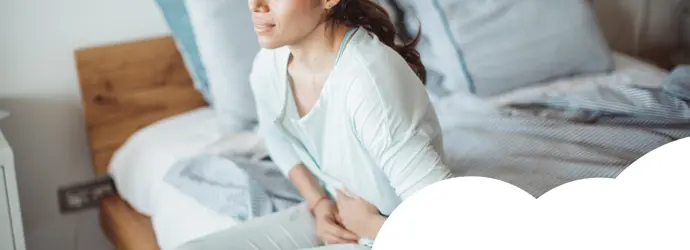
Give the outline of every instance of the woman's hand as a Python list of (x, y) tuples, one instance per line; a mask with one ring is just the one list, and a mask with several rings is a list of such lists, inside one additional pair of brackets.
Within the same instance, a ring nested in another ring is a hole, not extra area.
[(313, 212), (316, 222), (316, 228), (317, 236), (326, 244), (339, 244), (356, 243), (361, 238), (354, 233), (344, 228), (338, 221), (338, 209), (336, 203), (329, 199), (325, 199), (320, 202), (313, 208)]
[(337, 198), (337, 203), (340, 222), (348, 229), (361, 236), (371, 239), (375, 239), (386, 218), (380, 214), (376, 207), (362, 198), (346, 190), (338, 191)]

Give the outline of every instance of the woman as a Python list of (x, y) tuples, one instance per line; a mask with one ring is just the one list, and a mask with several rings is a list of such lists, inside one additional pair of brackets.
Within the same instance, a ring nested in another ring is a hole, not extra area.
[(416, 41), (405, 46), (394, 45), (396, 31), (385, 10), (370, 0), (249, 0), (249, 7), (253, 14), (254, 27), (263, 50), (256, 57), (251, 76), (251, 82), (257, 104), (261, 132), (272, 159), (297, 188), (305, 199), (303, 205), (253, 220), (186, 245), (183, 249), (259, 249), (295, 250), (330, 245), (318, 249), (359, 249), (371, 244), (387, 217), (403, 200), (422, 188), (450, 177), (450, 172), (442, 162), (442, 145), (441, 130), (424, 86), (425, 70), (415, 49)]

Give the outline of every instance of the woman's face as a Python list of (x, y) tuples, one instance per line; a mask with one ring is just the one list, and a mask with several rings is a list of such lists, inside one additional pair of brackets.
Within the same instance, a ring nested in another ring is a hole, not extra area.
[(252, 13), (252, 19), (259, 43), (263, 48), (272, 49), (297, 43), (312, 32), (316, 27), (322, 23), (327, 4), (331, 4), (339, 0), (248, 0), (249, 8)]

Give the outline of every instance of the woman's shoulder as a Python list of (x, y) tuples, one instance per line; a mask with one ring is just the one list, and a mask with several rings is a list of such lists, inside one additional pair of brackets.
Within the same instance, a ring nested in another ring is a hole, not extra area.
[(276, 49), (267, 49), (263, 48), (259, 50), (254, 59), (250, 75), (250, 83), (253, 85), (262, 84), (266, 84), (273, 81), (270, 80), (277, 76), (278, 76), (279, 72), (285, 72), (281, 68), (286, 67), (280, 63), (283, 59), (282, 58), (286, 57), (289, 52), (286, 48), (281, 47)]
[(348, 74), (353, 79), (347, 86), (346, 96), (347, 102), (346, 107), (351, 107), (349, 113), (354, 116), (359, 112), (369, 112), (373, 110), (380, 110), (381, 114), (387, 117), (387, 120), (394, 121), (400, 124), (415, 121), (425, 113), (430, 103), (429, 97), (425, 87), (403, 58), (394, 50), (383, 43), (377, 42), (379, 44), (373, 43), (358, 43), (354, 46), (349, 58), (353, 66)]
[(258, 100), (276, 100), (281, 96), (280, 91), (282, 89), (279, 85), (280, 80), (285, 78), (278, 72), (286, 72), (280, 69), (281, 67), (280, 59), (285, 49), (281, 48), (275, 49), (264, 49), (262, 48), (255, 57), (249, 78), (249, 83), (253, 91), (254, 98)]
[(351, 86), (351, 93), (365, 93), (368, 91), (373, 91), (378, 95), (387, 100), (405, 98), (426, 99), (427, 95), (426, 89), (422, 82), (402, 57), (392, 48), (380, 42), (375, 35), (368, 33), (359, 37), (353, 44), (349, 59), (352, 66), (347, 74), (356, 79)]
[[(375, 35), (370, 32), (364, 32), (355, 37), (358, 39), (353, 40), (349, 58), (352, 63), (352, 74), (378, 85), (391, 85), (388, 87), (404, 87), (413, 86), (412, 89), (423, 85), (421, 81), (399, 53), (389, 46), (381, 42)], [(367, 31), (363, 29), (359, 31)]]
[(289, 51), (285, 46), (280, 48), (272, 49), (261, 48), (257, 53), (254, 59), (253, 63), (252, 72), (271, 73), (276, 72), (281, 65), (279, 62), (289, 55)]

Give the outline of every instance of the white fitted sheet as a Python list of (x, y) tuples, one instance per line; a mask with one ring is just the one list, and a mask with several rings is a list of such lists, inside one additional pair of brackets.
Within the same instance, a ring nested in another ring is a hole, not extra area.
[(166, 183), (162, 183), (161, 188), (158, 192), (158, 209), (151, 218), (158, 243), (162, 250), (172, 250), (191, 240), (193, 240), (236, 225), (238, 223), (231, 217), (222, 215), (203, 206), (191, 197), (184, 195), (172, 186)]

